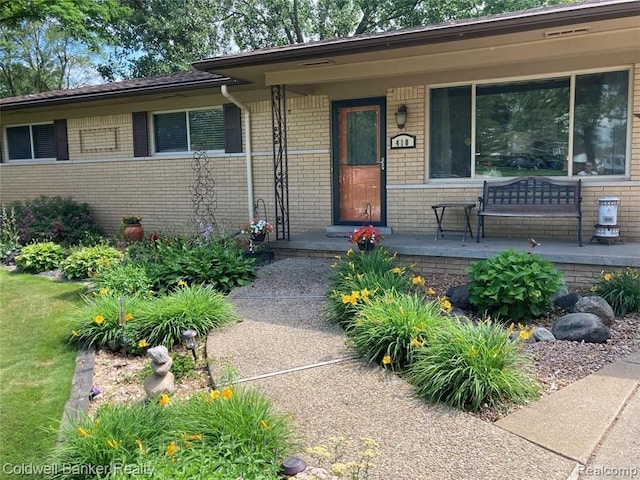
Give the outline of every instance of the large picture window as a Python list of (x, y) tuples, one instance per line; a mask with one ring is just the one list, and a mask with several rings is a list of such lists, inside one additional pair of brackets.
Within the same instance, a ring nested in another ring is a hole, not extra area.
[(9, 160), (56, 159), (56, 151), (54, 127), (53, 123), (48, 124), (38, 124), (10, 127), (6, 128), (7, 150)]
[(153, 115), (155, 153), (186, 152), (200, 150), (224, 150), (224, 117), (222, 107), (217, 108), (164, 113), (157, 113)]
[(628, 93), (629, 70), (510, 82), (439, 88), (430, 90), (430, 119), (429, 177), (434, 178), (504, 177), (538, 175), (550, 176), (599, 175), (624, 175), (627, 170)]

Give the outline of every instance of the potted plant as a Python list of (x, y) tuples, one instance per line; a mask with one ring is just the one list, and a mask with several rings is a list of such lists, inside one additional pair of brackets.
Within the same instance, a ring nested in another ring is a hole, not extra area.
[(371, 225), (363, 226), (353, 232), (350, 237), (350, 242), (358, 245), (359, 250), (364, 251), (370, 251), (374, 249), (377, 242), (382, 241), (383, 237), (381, 233)]
[(141, 222), (141, 216), (126, 216), (122, 217), (122, 235), (125, 240), (132, 241), (141, 241), (144, 235), (144, 231)]
[(264, 241), (267, 234), (273, 230), (270, 224), (264, 220), (259, 220), (258, 218), (254, 218), (250, 224), (245, 225), (242, 229), (242, 233), (249, 234), (252, 241), (259, 242)]

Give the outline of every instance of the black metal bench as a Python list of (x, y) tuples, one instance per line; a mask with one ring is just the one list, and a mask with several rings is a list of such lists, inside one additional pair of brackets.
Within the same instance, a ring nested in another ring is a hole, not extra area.
[(581, 180), (556, 180), (544, 177), (524, 177), (511, 180), (499, 181), (484, 181), (483, 196), (479, 197), (478, 226), (476, 241), (480, 242), (480, 232), (484, 238), (484, 227), (485, 217), (527, 217), (550, 218), (578, 218), (578, 244), (582, 247)]

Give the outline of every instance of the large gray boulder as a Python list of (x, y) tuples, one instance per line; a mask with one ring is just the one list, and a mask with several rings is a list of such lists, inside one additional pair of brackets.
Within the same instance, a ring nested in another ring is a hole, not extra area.
[(602, 321), (599, 316), (589, 313), (572, 313), (561, 317), (556, 320), (552, 328), (552, 332), (557, 340), (582, 341), (590, 343), (604, 343), (607, 339), (611, 338), (610, 330)]
[(469, 300), (469, 283), (463, 285), (453, 286), (448, 289), (446, 293), (446, 296), (449, 300), (452, 306), (466, 311), (475, 311), (476, 308), (475, 305), (471, 304)]
[(615, 314), (612, 308), (605, 299), (600, 296), (589, 296), (585, 297), (581, 297), (575, 305), (573, 311), (576, 313), (591, 313), (598, 316), (606, 326), (610, 327), (615, 319)]

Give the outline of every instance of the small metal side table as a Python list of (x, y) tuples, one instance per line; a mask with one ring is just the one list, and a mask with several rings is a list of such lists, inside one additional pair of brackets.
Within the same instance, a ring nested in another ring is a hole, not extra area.
[[(470, 223), (470, 217), (472, 209), (477, 205), (474, 203), (440, 203), (432, 206), (437, 222), (437, 230), (435, 239), (438, 240), (438, 237), (447, 233), (458, 233), (463, 234), (462, 241), (466, 241), (466, 234), (469, 233), (470, 237), (473, 238), (473, 234)], [(449, 231), (443, 229), (443, 222), (445, 210), (447, 208), (456, 208), (463, 209), (465, 214), (465, 229), (463, 232), (457, 231)]]

